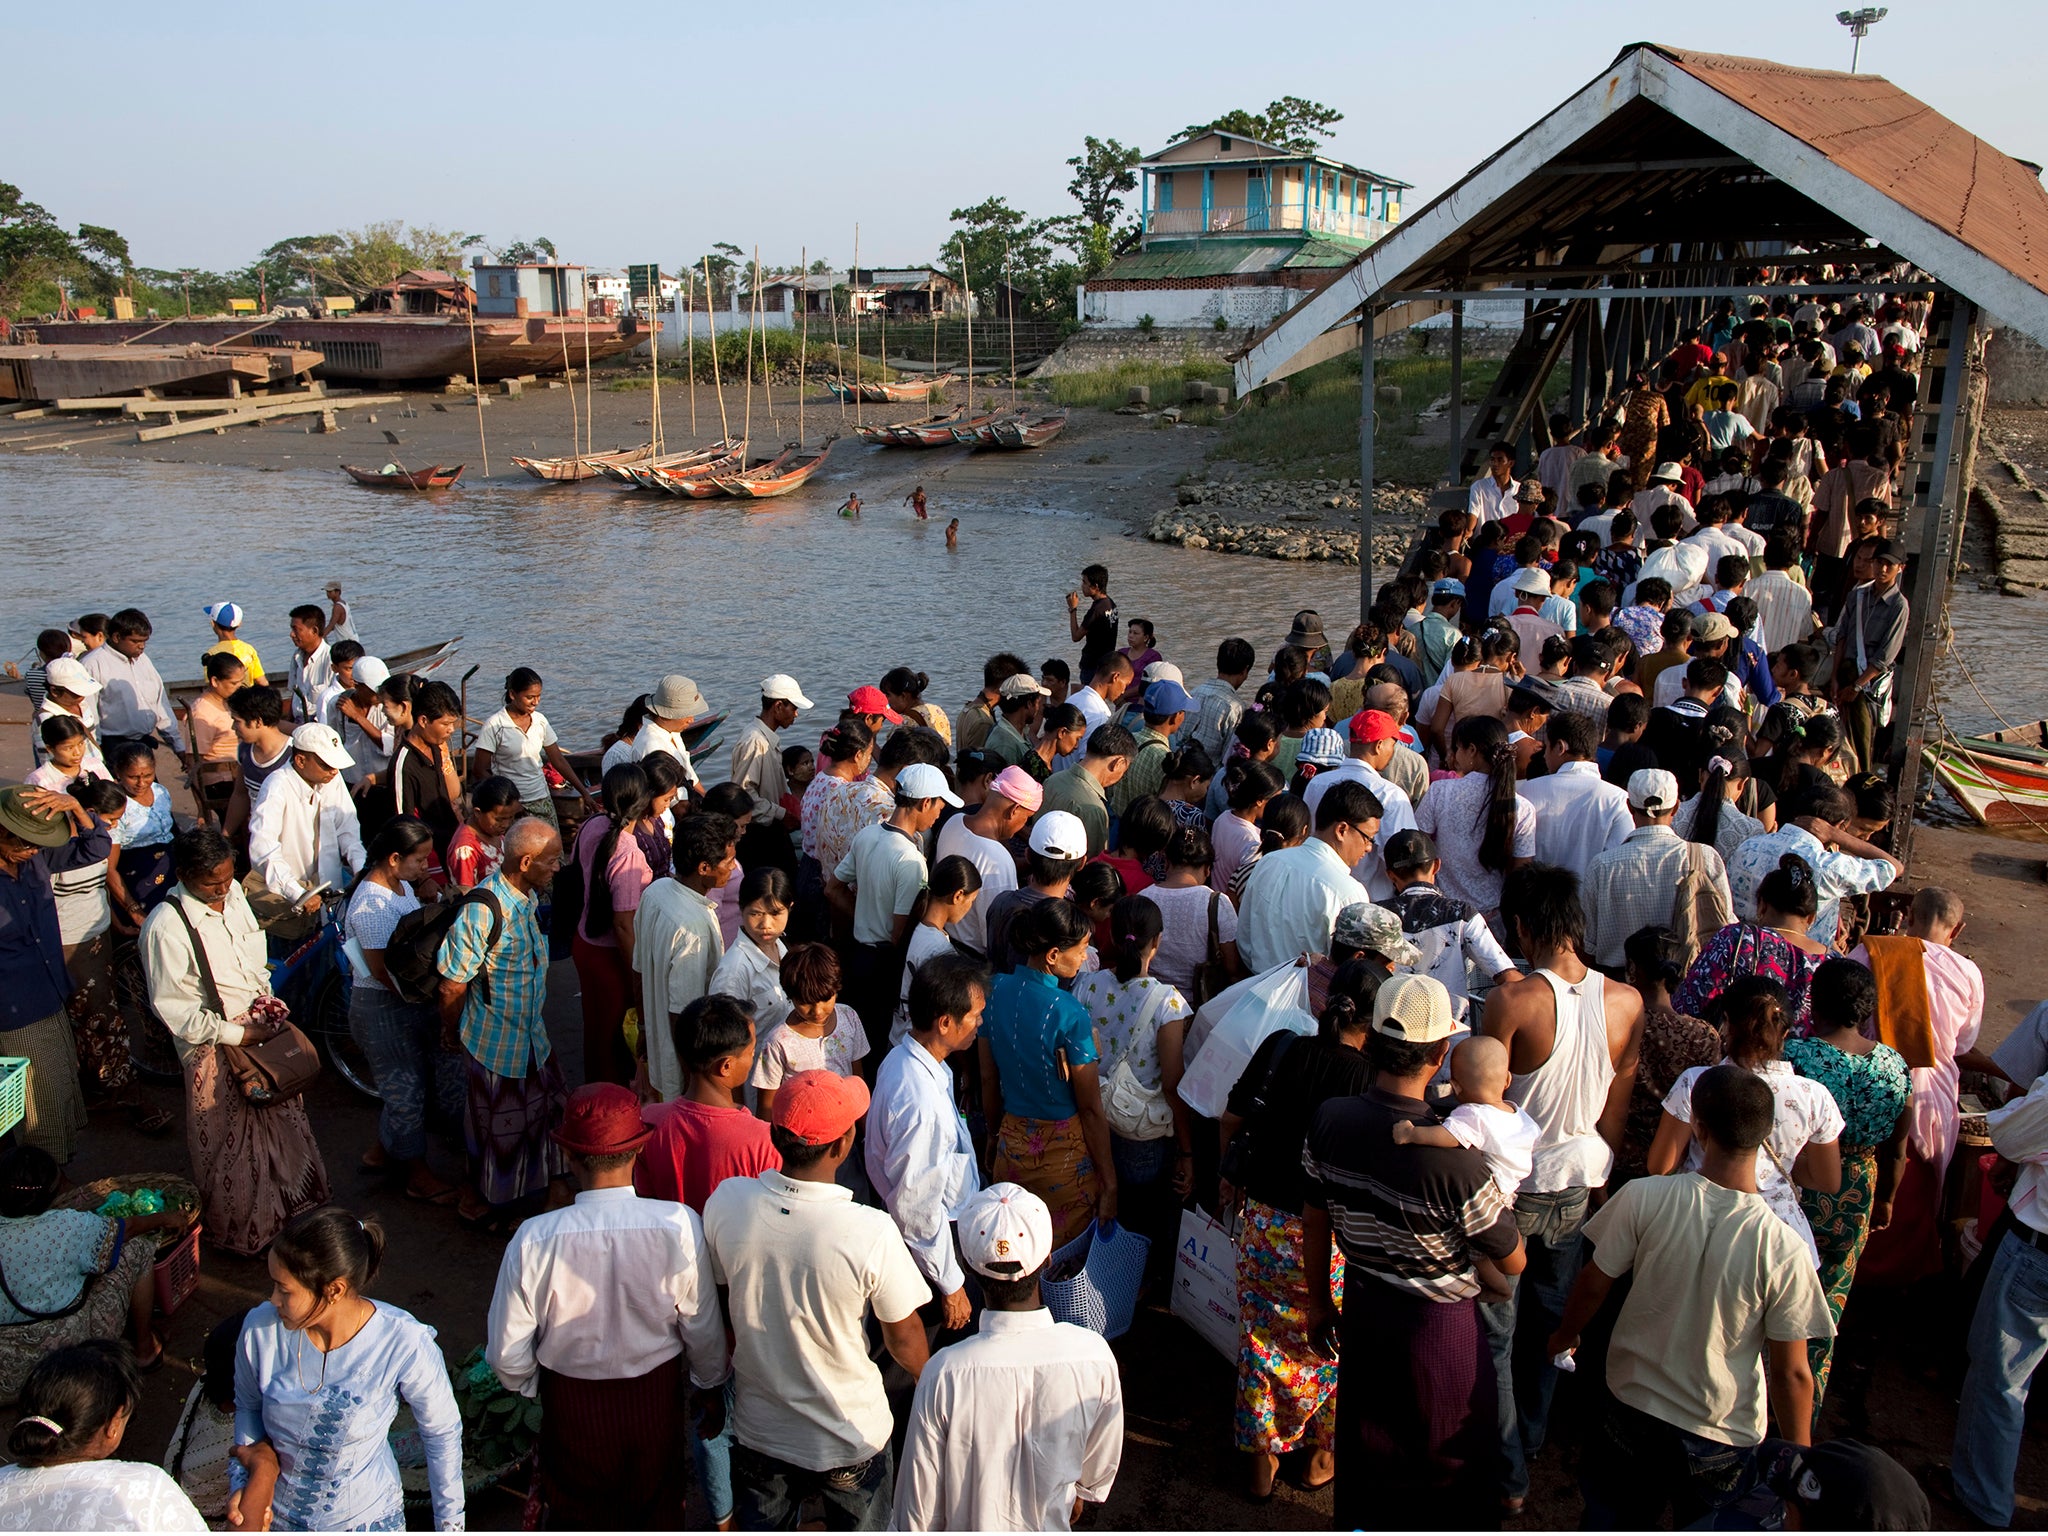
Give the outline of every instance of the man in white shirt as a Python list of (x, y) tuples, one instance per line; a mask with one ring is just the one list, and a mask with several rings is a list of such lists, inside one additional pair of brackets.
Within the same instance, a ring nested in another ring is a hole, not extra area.
[(634, 969), (639, 976), (641, 1019), (639, 1070), (655, 1096), (664, 1103), (683, 1093), (685, 1078), (674, 1035), (675, 1019), (689, 1003), (707, 994), (725, 949), (713, 895), (731, 880), (735, 866), (738, 829), (730, 816), (706, 811), (682, 818), (674, 837), (673, 874), (650, 883), (634, 916)]
[(939, 1305), (941, 1331), (958, 1336), (968, 1327), (973, 1309), (955, 1248), (953, 1221), (963, 1204), (981, 1188), (973, 1140), (955, 1098), (949, 1058), (971, 1050), (980, 1025), (989, 987), (987, 972), (965, 956), (939, 954), (917, 969), (909, 991), (910, 1029), (879, 1067), (867, 1129), (864, 1160), (873, 1189), (889, 1212)]
[[(1752, 552), (1747, 539), (1736, 534), (1730, 524), (1728, 503), (1724, 498), (1715, 497), (1704, 499), (1698, 513), (1699, 527), (1683, 542), (1701, 549), (1706, 553), (1705, 571), (1715, 570), (1721, 558), (1732, 555), (1741, 557), (1746, 561)], [(1758, 538), (1755, 553), (1761, 553), (1762, 541)]]
[(1518, 487), (1514, 472), (1515, 450), (1513, 443), (1495, 442), (1488, 453), (1488, 472), (1473, 483), (1468, 493), (1467, 512), (1477, 517), (1479, 524), (1501, 520), (1515, 513)]
[(876, 1529), (893, 1501), (891, 1415), (880, 1371), (866, 1349), (865, 1319), (871, 1309), (891, 1358), (914, 1379), (925, 1369), (929, 1349), (918, 1311), (931, 1292), (888, 1214), (856, 1204), (835, 1176), (853, 1149), (857, 1124), (870, 1105), (863, 1080), (816, 1069), (785, 1078), (771, 1106), (771, 1136), (784, 1165), (751, 1178), (727, 1178), (706, 1200), (702, 1219), (715, 1280), (726, 1287), (735, 1350), (736, 1400), (732, 1464), (738, 1526), (752, 1530), (792, 1528), (804, 1500), (821, 1496), (832, 1529)]
[(939, 831), (933, 856), (938, 860), (957, 855), (974, 864), (982, 879), (980, 893), (965, 915), (953, 927), (949, 937), (976, 956), (985, 956), (987, 912), (1000, 896), (1017, 888), (1017, 861), (1007, 845), (1039, 811), (1044, 798), (1042, 786), (1020, 767), (1012, 764), (995, 777), (981, 806), (970, 814), (950, 819)]
[(1086, 742), (1099, 726), (1113, 721), (1117, 711), (1117, 702), (1130, 687), (1135, 675), (1128, 658), (1119, 651), (1114, 651), (1102, 658), (1089, 682), (1071, 693), (1067, 701), (1082, 712), (1084, 723), (1083, 746), (1058, 758), (1054, 763), (1055, 771), (1076, 767), (1085, 756)]
[(309, 918), (320, 910), (323, 892), (340, 893), (366, 860), (355, 807), (339, 774), (354, 762), (331, 727), (307, 723), (292, 732), (289, 764), (266, 779), (251, 808), (248, 855), (268, 894)]
[(1626, 791), (1602, 779), (1596, 757), (1604, 725), (1588, 715), (1565, 711), (1552, 714), (1545, 728), (1547, 774), (1521, 781), (1516, 789), (1536, 809), (1535, 862), (1565, 868), (1583, 879), (1593, 857), (1624, 842), (1634, 828)]
[(1350, 756), (1346, 762), (1317, 774), (1306, 787), (1304, 797), (1312, 818), (1324, 798), (1339, 782), (1361, 782), (1381, 805), (1381, 823), (1375, 847), (1366, 853), (1352, 869), (1353, 876), (1364, 885), (1372, 902), (1383, 902), (1394, 890), (1379, 850), (1392, 836), (1415, 827), (1414, 809), (1406, 793), (1382, 774), (1400, 747), (1398, 723), (1389, 715), (1373, 708), (1359, 711), (1349, 722)]
[(109, 618), (107, 643), (86, 652), (79, 664), (101, 687), (97, 698), (99, 747), (104, 755), (126, 740), (154, 741), (158, 739), (182, 758), (188, 758), (186, 743), (171, 708), (163, 680), (145, 650), (153, 630), (146, 615), (137, 609), (122, 609)]
[(947, 785), (943, 773), (931, 764), (911, 763), (896, 776), (894, 807), (885, 820), (862, 827), (835, 868), (828, 872), (827, 897), (834, 910), (850, 919), (854, 944), (846, 993), (872, 1040), (886, 1040), (900, 990), (902, 958), (910, 927), (910, 912), (929, 879), (923, 841), (945, 807), (963, 804)]
[(961, 1254), (982, 1278), (988, 1301), (978, 1335), (933, 1355), (912, 1401), (891, 1528), (909, 1531), (1069, 1531), (1083, 1504), (1106, 1501), (1120, 1465), (1124, 1418), (1119, 1368), (1107, 1342), (1086, 1328), (1054, 1321), (1041, 1300), (1039, 1279), (1053, 1248), (1051, 1216), (1042, 1199), (1014, 1184), (1000, 1183), (980, 1192), (961, 1210)]
[(759, 820), (780, 826), (787, 818), (781, 801), (788, 788), (783, 767), (779, 732), (792, 727), (801, 711), (813, 707), (792, 677), (776, 673), (761, 683), (761, 711), (757, 718), (747, 723), (730, 751), (729, 778), (753, 795)]
[(1251, 972), (1262, 972), (1306, 953), (1328, 954), (1336, 916), (1346, 908), (1372, 899), (1351, 871), (1374, 846), (1381, 826), (1382, 804), (1362, 782), (1338, 784), (1321, 798), (1316, 815), (1317, 829), (1301, 846), (1273, 851), (1258, 860), (1246, 882), (1237, 939), (1240, 955)]
[(1755, 638), (1768, 654), (1774, 655), (1788, 645), (1808, 642), (1815, 632), (1812, 595), (1804, 585), (1792, 579), (1790, 572), (1798, 565), (1799, 553), (1796, 537), (1789, 531), (1782, 531), (1767, 540), (1764, 553), (1765, 571), (1749, 580), (1743, 591), (1757, 604), (1759, 613)]
[(1565, 494), (1570, 475), (1577, 463), (1588, 454), (1587, 448), (1569, 440), (1571, 433), (1569, 416), (1555, 412), (1549, 419), (1551, 444), (1538, 455), (1535, 476), (1553, 499), (1553, 504), (1561, 517), (1572, 508)]
[(693, 794), (702, 795), (702, 785), (680, 733), (709, 709), (704, 697), (691, 679), (681, 674), (670, 674), (662, 677), (650, 694), (645, 719), (631, 746), (631, 760), (637, 761), (655, 751), (667, 752), (678, 760)]
[(1681, 515), (1681, 530), (1693, 522), (1694, 510), (1690, 501), (1677, 489), (1683, 480), (1683, 467), (1675, 461), (1667, 461), (1657, 466), (1645, 489), (1635, 494), (1628, 507), (1640, 526), (1651, 527), (1656, 510), (1668, 505), (1676, 507)]
[(331, 681), (333, 672), (330, 647), (324, 637), (328, 614), (316, 604), (295, 606), (289, 613), (290, 634), (293, 646), (289, 667), (290, 704), (293, 718), (302, 722), (314, 719), (314, 703)]
[(1678, 897), (1689, 868), (1697, 865), (1706, 883), (1706, 916), (1697, 925), (1704, 938), (1734, 919), (1726, 867), (1714, 847), (1681, 840), (1670, 826), (1680, 798), (1676, 776), (1663, 769), (1641, 769), (1631, 775), (1627, 792), (1634, 829), (1621, 844), (1592, 858), (1582, 882), (1586, 948), (1603, 971), (1618, 976), (1623, 966), (1626, 939), (1645, 925), (1671, 926)]
[(642, 1198), (633, 1191), (633, 1164), (652, 1133), (642, 1122), (638, 1097), (628, 1088), (602, 1082), (581, 1087), (569, 1099), (561, 1126), (552, 1133), (583, 1188), (572, 1204), (521, 1223), (504, 1252), (488, 1317), (486, 1358), (507, 1388), (544, 1404), (537, 1458), (550, 1525), (562, 1528), (676, 1529), (683, 1524), (689, 1429), (680, 1405), (685, 1368), (709, 1436), (718, 1434), (724, 1417), (722, 1385), (730, 1374), (724, 1325), (698, 1215), (680, 1203)]

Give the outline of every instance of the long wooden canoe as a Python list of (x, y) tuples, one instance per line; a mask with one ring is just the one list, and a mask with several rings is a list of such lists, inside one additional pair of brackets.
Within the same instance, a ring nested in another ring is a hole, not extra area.
[(789, 445), (776, 457), (745, 463), (742, 455), (734, 455), (711, 464), (663, 476), (664, 487), (672, 494), (690, 499), (710, 499), (731, 494), (722, 483), (736, 475), (778, 469), (796, 453), (795, 445)]
[(978, 425), (967, 423), (956, 424), (951, 430), (954, 441), (971, 448), (995, 446), (998, 427), (1025, 420), (1028, 413), (1013, 409), (982, 419)]
[(934, 390), (954, 381), (958, 376), (950, 372), (926, 378), (883, 382), (865, 381), (858, 383), (841, 379), (827, 380), (827, 387), (835, 396), (850, 402), (856, 399), (868, 403), (914, 403), (926, 401)]
[(746, 451), (746, 439), (722, 439), (701, 447), (651, 458), (639, 463), (607, 469), (605, 474), (617, 483), (633, 485), (646, 490), (660, 491), (667, 489), (658, 478), (663, 474), (685, 471), (708, 465)]
[(1014, 420), (1000, 420), (991, 424), (989, 440), (975, 446), (1005, 451), (1018, 451), (1044, 446), (1058, 436), (1068, 422), (1068, 412), (1060, 410), (1027, 422), (1021, 416)]
[[(393, 675), (434, 676), (456, 656), (463, 637), (458, 635), (442, 642), (406, 649), (382, 658)], [(167, 692), (178, 702), (188, 702), (205, 689), (205, 681), (199, 680), (168, 681), (165, 685)], [(274, 686), (283, 692), (286, 667), (281, 665), (268, 673)]]
[(1994, 757), (1939, 745), (1927, 748), (1923, 757), (1937, 780), (1976, 821), (1988, 827), (2048, 825), (2048, 773), (2020, 771)]
[(436, 464), (417, 471), (406, 471), (391, 467), (375, 471), (342, 464), (343, 471), (359, 484), (371, 488), (421, 491), (448, 488), (456, 483), (466, 466), (460, 465), (448, 470)]
[(890, 445), (901, 448), (929, 449), (955, 445), (955, 432), (962, 429), (972, 431), (985, 425), (995, 417), (993, 412), (971, 418), (949, 419), (944, 423), (922, 423), (899, 426), (891, 430)]
[(803, 485), (821, 469), (830, 453), (834, 440), (829, 437), (814, 455), (792, 458), (786, 455), (774, 465), (718, 479), (718, 487), (729, 495), (754, 499), (764, 499), (786, 495)]
[(531, 458), (514, 456), (511, 462), (538, 480), (553, 483), (575, 482), (600, 477), (606, 468), (641, 463), (653, 458), (654, 446), (650, 443), (636, 448), (615, 450), (602, 454)]

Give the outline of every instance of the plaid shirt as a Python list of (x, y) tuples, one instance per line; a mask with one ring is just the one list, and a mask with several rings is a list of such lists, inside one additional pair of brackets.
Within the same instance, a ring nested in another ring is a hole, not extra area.
[(543, 1017), (546, 988), (547, 948), (537, 923), (535, 899), (512, 888), (499, 873), (493, 873), (476, 888), (494, 895), (505, 913), (502, 935), (495, 950), (488, 949), (492, 915), (482, 903), (465, 904), (443, 941), (436, 966), (447, 980), (470, 983), (481, 971), (488, 974), (488, 1001), (480, 987), (472, 986), (466, 998), (459, 1030), (464, 1049), (485, 1069), (501, 1077), (524, 1078), (531, 1065), (545, 1064), (552, 1052)]
[(1669, 926), (1689, 858), (1699, 858), (1718, 895), (1723, 924), (1733, 910), (1727, 872), (1718, 852), (1712, 847), (1688, 843), (1666, 825), (1639, 826), (1621, 844), (1596, 855), (1587, 866), (1580, 886), (1587, 919), (1586, 943), (1598, 965), (1609, 968), (1621, 966), (1627, 938), (1645, 925)]
[(1191, 742), (1201, 745), (1214, 763), (1220, 766), (1224, 760), (1224, 752), (1244, 713), (1245, 705), (1237, 690), (1219, 676), (1206, 681), (1192, 691), (1199, 708), (1190, 714), (1172, 743), (1176, 750)]
[(1150, 726), (1141, 724), (1135, 730), (1137, 750), (1123, 779), (1109, 789), (1107, 797), (1109, 809), (1120, 817), (1132, 802), (1144, 796), (1157, 794), (1163, 785), (1169, 746), (1168, 737)]

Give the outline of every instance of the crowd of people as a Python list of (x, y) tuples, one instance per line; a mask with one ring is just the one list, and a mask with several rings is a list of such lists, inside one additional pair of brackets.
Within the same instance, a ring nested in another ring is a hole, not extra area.
[[(691, 1485), (720, 1528), (1062, 1529), (1112, 1491), (1124, 1440), (1118, 1356), (1044, 1305), (1048, 1265), (1115, 1222), (1151, 1239), (1150, 1298), (1166, 1304), (1183, 1212), (1196, 1204), (1231, 1230), (1241, 1318), (1233, 1426), (1250, 1498), (1333, 1483), (1338, 1526), (1492, 1526), (1524, 1509), (1534, 1461), (1574, 1438), (1589, 1524), (1924, 1526), (1926, 1494), (1882, 1451), (1815, 1435), (1852, 1286), (1917, 1282), (1943, 1266), (1942, 1201), (1966, 1070), (2012, 1086), (1991, 1137), (2019, 1181), (1986, 1242), (1954, 1461), (1954, 1497), (1978, 1520), (2009, 1523), (2026, 1385), (2042, 1354), (2048, 1024), (1980, 1053), (1983, 991), (1956, 894), (1930, 885), (1891, 903), (1890, 681), (1907, 625), (1890, 509), (1914, 403), (1915, 304), (1728, 306), (1590, 423), (1558, 419), (1526, 476), (1507, 442), (1337, 646), (1307, 609), (1271, 650), (1232, 637), (1190, 681), (1165, 626), (1123, 615), (1098, 564), (1064, 600), (1076, 660), (990, 656), (979, 692), (950, 717), (910, 666), (857, 685), (821, 733), (797, 678), (768, 675), (718, 783), (691, 756), (712, 706), (680, 672), (632, 700), (588, 783), (542, 713), (543, 678), (521, 666), (473, 733), (445, 683), (395, 674), (364, 647), (340, 598), (292, 610), (289, 667), (268, 673), (223, 602), (196, 699), (170, 699), (133, 608), (38, 639), (36, 774), (0, 795), (0, 1029), (30, 1065), (21, 1143), (0, 1169), (0, 1361), (22, 1407), (0, 1483), (0, 1526), (177, 1525), (201, 1484), (230, 1521), (304, 1529), (388, 1528), (403, 1515), (386, 1436), (402, 1403), (423, 1442), (437, 1525), (461, 1525), (463, 1424), (432, 1329), (373, 1296), (381, 1227), (339, 1206), (302, 1097), (282, 1087), (295, 1032), (269, 981), (272, 947), (339, 922), (351, 972), (350, 1026), (383, 1101), (364, 1169), (507, 1244), (484, 1334), (497, 1380), (539, 1403), (538, 1490), (554, 1526), (673, 1527)], [(126, 939), (185, 1070), (187, 1139), (208, 1240), (269, 1262), (271, 1299), (221, 1328), (165, 1478), (112, 1458), (158, 1344), (128, 1223), (50, 1208), (89, 1104), (131, 1102), (108, 950)], [(1181, 1089), (1225, 1043), (1247, 1056), (1212, 1118)], [(582, 1058), (566, 1071), (547, 1017), (573, 965)], [(1255, 1017), (1262, 983), (1302, 968), (1308, 1018)], [(179, 826), (156, 764), (181, 760), (196, 816)]]

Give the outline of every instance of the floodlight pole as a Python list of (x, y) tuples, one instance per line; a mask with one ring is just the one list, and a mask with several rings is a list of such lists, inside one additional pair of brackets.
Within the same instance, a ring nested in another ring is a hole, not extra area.
[(1875, 23), (1883, 19), (1888, 12), (1888, 7), (1865, 7), (1852, 11), (1837, 12), (1837, 22), (1848, 28), (1853, 36), (1851, 74), (1856, 74), (1860, 58), (1860, 43)]

